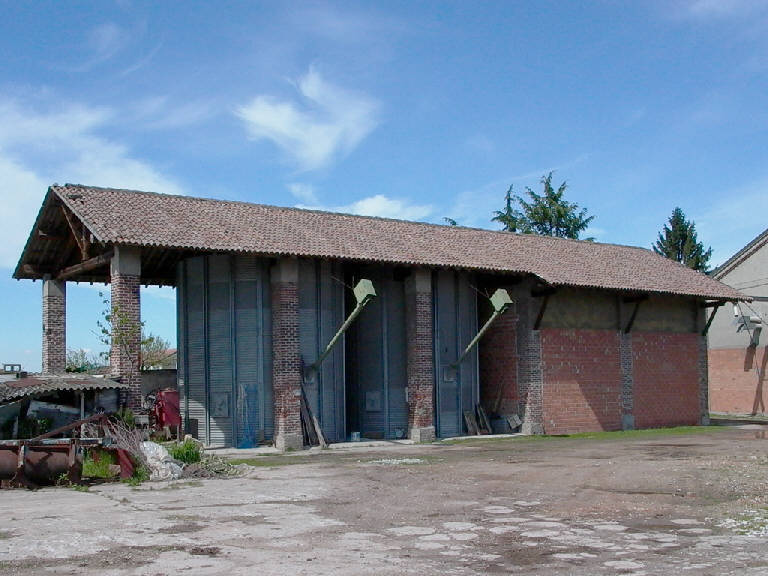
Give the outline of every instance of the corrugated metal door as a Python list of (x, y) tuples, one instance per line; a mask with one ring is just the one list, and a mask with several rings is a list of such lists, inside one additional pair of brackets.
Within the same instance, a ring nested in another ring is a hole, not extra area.
[(433, 279), (435, 322), (436, 402), (437, 435), (441, 437), (459, 436), (464, 433), (463, 411), (473, 411), (478, 398), (477, 357), (476, 346), (457, 369), (451, 366), (476, 333), (477, 323), (476, 295), (470, 284), (470, 278), (467, 274), (450, 271), (440, 271), (435, 274)]
[(185, 264), (186, 272), (186, 282), (183, 291), (185, 297), (187, 318), (186, 325), (186, 342), (185, 353), (188, 396), (188, 430), (198, 438), (207, 443), (208, 439), (207, 424), (207, 371), (206, 320), (206, 306), (205, 257), (197, 257), (186, 260)]
[(261, 260), (246, 256), (216, 255), (189, 259), (180, 264), (179, 303), (179, 359), (186, 385), (180, 390), (184, 395), (183, 412), (188, 415), (186, 429), (210, 446), (234, 446), (247, 447), (272, 438), (273, 422), (271, 371), (271, 310), (267, 264)]
[[(327, 261), (299, 260), (299, 336), (301, 356), (305, 366), (311, 365), (317, 358), (344, 321), (344, 288), (338, 280), (341, 276), (340, 264)], [(318, 419), (324, 434), (329, 441), (336, 442), (345, 439), (344, 396), (344, 341), (338, 343), (332, 352), (324, 361), (320, 369), (314, 378), (305, 381), (304, 385), (309, 405), (314, 414)]]
[(269, 341), (266, 337), (267, 330), (266, 325), (271, 322), (269, 293), (265, 294), (267, 269), (264, 262), (253, 256), (240, 256), (235, 259), (232, 272), (234, 297), (234, 329), (233, 333), (235, 357), (235, 445), (240, 448), (254, 447), (271, 435), (271, 416), (272, 412), (271, 359), (271, 350), (264, 348)]
[(348, 406), (355, 411), (350, 420), (364, 438), (404, 438), (407, 434), (408, 410), (406, 400), (407, 374), (407, 353), (404, 282), (394, 279), (392, 270), (376, 268), (364, 268), (357, 271), (355, 280), (364, 277), (373, 281), (377, 296), (359, 316), (350, 332), (351, 344), (348, 371), (351, 396), (356, 400)]
[(232, 329), (231, 282), (230, 257), (226, 255), (215, 255), (208, 257), (208, 288), (207, 293), (208, 315), (208, 371), (209, 391), (208, 395), (209, 407), (208, 413), (209, 433), (207, 444), (211, 446), (234, 446), (234, 397)]

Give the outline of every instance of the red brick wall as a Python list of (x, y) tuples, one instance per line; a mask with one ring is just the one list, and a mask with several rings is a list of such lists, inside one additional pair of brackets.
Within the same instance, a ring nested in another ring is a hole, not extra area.
[[(765, 388), (765, 374), (768, 367), (768, 347), (756, 348), (724, 349), (710, 349), (708, 353), (709, 377), (710, 411), (737, 414), (753, 414), (766, 413), (766, 402), (768, 402), (768, 393)], [(762, 376), (760, 384), (755, 368), (759, 368)]]
[(273, 282), (271, 287), (272, 311), (273, 386), (275, 418), (275, 441), (278, 448), (300, 448), (302, 443), (302, 432), (300, 414), (301, 366), (299, 343), (298, 289), (296, 282)]
[(632, 339), (634, 408), (635, 427), (642, 428), (682, 425), (697, 425), (700, 419), (699, 390), (698, 333), (635, 332)]
[(432, 295), (431, 291), (414, 291), (407, 295), (407, 357), (409, 420), (409, 430), (434, 427), (434, 388)]
[(61, 373), (65, 371), (66, 365), (66, 281), (44, 280), (42, 307), (43, 316), (42, 373)]
[(541, 350), (543, 381), (542, 403), (544, 428), (546, 434), (559, 434), (621, 429), (621, 406), (622, 380), (620, 362), (619, 337), (618, 331), (569, 329), (541, 329)]
[(517, 328), (518, 318), (512, 311), (508, 311), (496, 320), (482, 338), (478, 346), (480, 386), (480, 401), (488, 413), (509, 414), (517, 414), (519, 398), (517, 380)]

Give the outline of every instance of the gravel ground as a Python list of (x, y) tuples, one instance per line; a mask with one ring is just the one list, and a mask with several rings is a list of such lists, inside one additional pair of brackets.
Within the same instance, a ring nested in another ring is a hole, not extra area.
[(751, 426), (738, 428), (714, 427), (688, 433), (664, 432), (600, 435), (595, 438), (491, 439), (443, 444), (347, 449), (262, 457), (239, 478), (184, 480), (131, 487), (124, 484), (102, 484), (82, 493), (69, 488), (0, 491), (0, 574), (198, 575), (361, 574), (703, 574), (768, 574), (768, 444), (765, 427)]

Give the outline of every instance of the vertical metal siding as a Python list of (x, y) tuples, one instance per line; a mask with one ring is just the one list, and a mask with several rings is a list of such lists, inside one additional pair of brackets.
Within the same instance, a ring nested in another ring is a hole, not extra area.
[[(344, 299), (343, 286), (333, 278), (339, 278), (341, 273), (340, 264), (333, 264), (329, 261), (299, 260), (299, 328), (300, 350), (305, 366), (313, 363), (344, 321)], [(326, 359), (314, 378), (305, 382), (305, 389), (310, 407), (318, 419), (324, 434), (329, 441), (339, 441), (345, 438), (344, 399), (344, 345), (342, 340)]]
[(187, 260), (185, 264), (186, 272), (186, 278), (184, 291), (186, 303), (187, 317), (185, 321), (187, 346), (183, 351), (186, 355), (187, 373), (187, 380), (190, 426), (194, 431), (196, 421), (197, 437), (207, 443), (207, 394), (206, 377), (207, 371), (205, 333), (205, 300), (204, 257), (195, 257)]
[(234, 334), (235, 396), (236, 400), (235, 419), (235, 445), (239, 448), (248, 448), (256, 445), (264, 439), (264, 408), (261, 396), (264, 390), (264, 381), (262, 368), (264, 359), (261, 299), (261, 288), (260, 284), (263, 280), (263, 270), (259, 260), (251, 256), (242, 256), (234, 259), (233, 279), (234, 295)]
[(407, 436), (408, 414), (408, 406), (406, 400), (407, 378), (407, 343), (404, 282), (389, 279), (386, 283), (387, 300), (386, 304), (387, 312), (387, 380), (389, 413), (388, 432), (388, 438), (403, 438)]
[(186, 351), (186, 315), (185, 278), (185, 263), (182, 261), (177, 264), (176, 275), (177, 351), (177, 386), (180, 401), (179, 405), (181, 414), (183, 421), (183, 429), (185, 433), (189, 433), (188, 419), (189, 419), (187, 398), (188, 398), (186, 387), (187, 356)]
[(234, 401), (233, 394), (233, 354), (231, 320), (231, 273), (229, 256), (217, 255), (208, 257), (208, 344), (209, 368), (208, 372), (209, 386), (209, 446), (233, 446)]
[(271, 439), (273, 432), (273, 415), (271, 379), (271, 301), (267, 263), (254, 257), (217, 255), (189, 259), (180, 265), (178, 321), (180, 366), (189, 392), (180, 391), (189, 407), (189, 420), (197, 422), (198, 437), (210, 446), (251, 446), (263, 440)]
[(471, 276), (465, 273), (441, 271), (435, 275), (434, 299), (435, 319), (436, 398), (437, 428), (438, 436), (445, 437), (457, 436), (464, 433), (463, 411), (473, 411), (478, 401), (478, 371), (477, 348), (475, 347), (456, 370), (449, 368), (477, 332), (477, 305), (476, 294), (471, 285)]

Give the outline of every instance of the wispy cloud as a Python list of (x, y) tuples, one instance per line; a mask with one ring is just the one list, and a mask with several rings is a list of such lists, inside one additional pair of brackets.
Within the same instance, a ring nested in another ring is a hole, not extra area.
[(211, 100), (193, 100), (181, 103), (174, 101), (169, 96), (154, 96), (141, 100), (133, 106), (136, 121), (140, 123), (141, 129), (158, 130), (183, 128), (199, 124), (211, 119), (219, 113), (218, 106)]
[(305, 204), (316, 205), (320, 203), (315, 192), (314, 186), (308, 184), (295, 182), (297, 183), (291, 183), (287, 186), (292, 195), (303, 203)]
[(746, 16), (752, 15), (757, 12), (765, 12), (766, 4), (763, 0), (690, 0), (683, 3), (683, 8), (688, 15), (699, 18)]
[(44, 110), (12, 100), (0, 101), (0, 180), (3, 184), (0, 195), (4, 208), (0, 213), (0, 267), (11, 267), (15, 265), (48, 185), (54, 182), (90, 183), (104, 186), (125, 187), (181, 194), (181, 188), (171, 179), (163, 175), (146, 161), (135, 158), (126, 146), (100, 134), (115, 117), (109, 109), (57, 103), (55, 111)]
[(379, 103), (367, 95), (352, 92), (329, 83), (312, 67), (307, 74), (298, 80), (296, 87), (300, 96), (300, 102), (279, 99), (268, 95), (259, 95), (248, 104), (237, 109), (236, 114), (244, 123), (250, 139), (271, 141), (296, 163), (301, 170), (310, 171), (327, 167), (335, 160), (348, 154), (358, 146), (362, 141), (378, 124)]
[(433, 205), (425, 205), (415, 204), (408, 200), (392, 198), (379, 194), (358, 200), (349, 204), (331, 207), (325, 206), (300, 204), (296, 207), (311, 209), (326, 210), (337, 212), (360, 215), (410, 220), (425, 220), (434, 213)]

